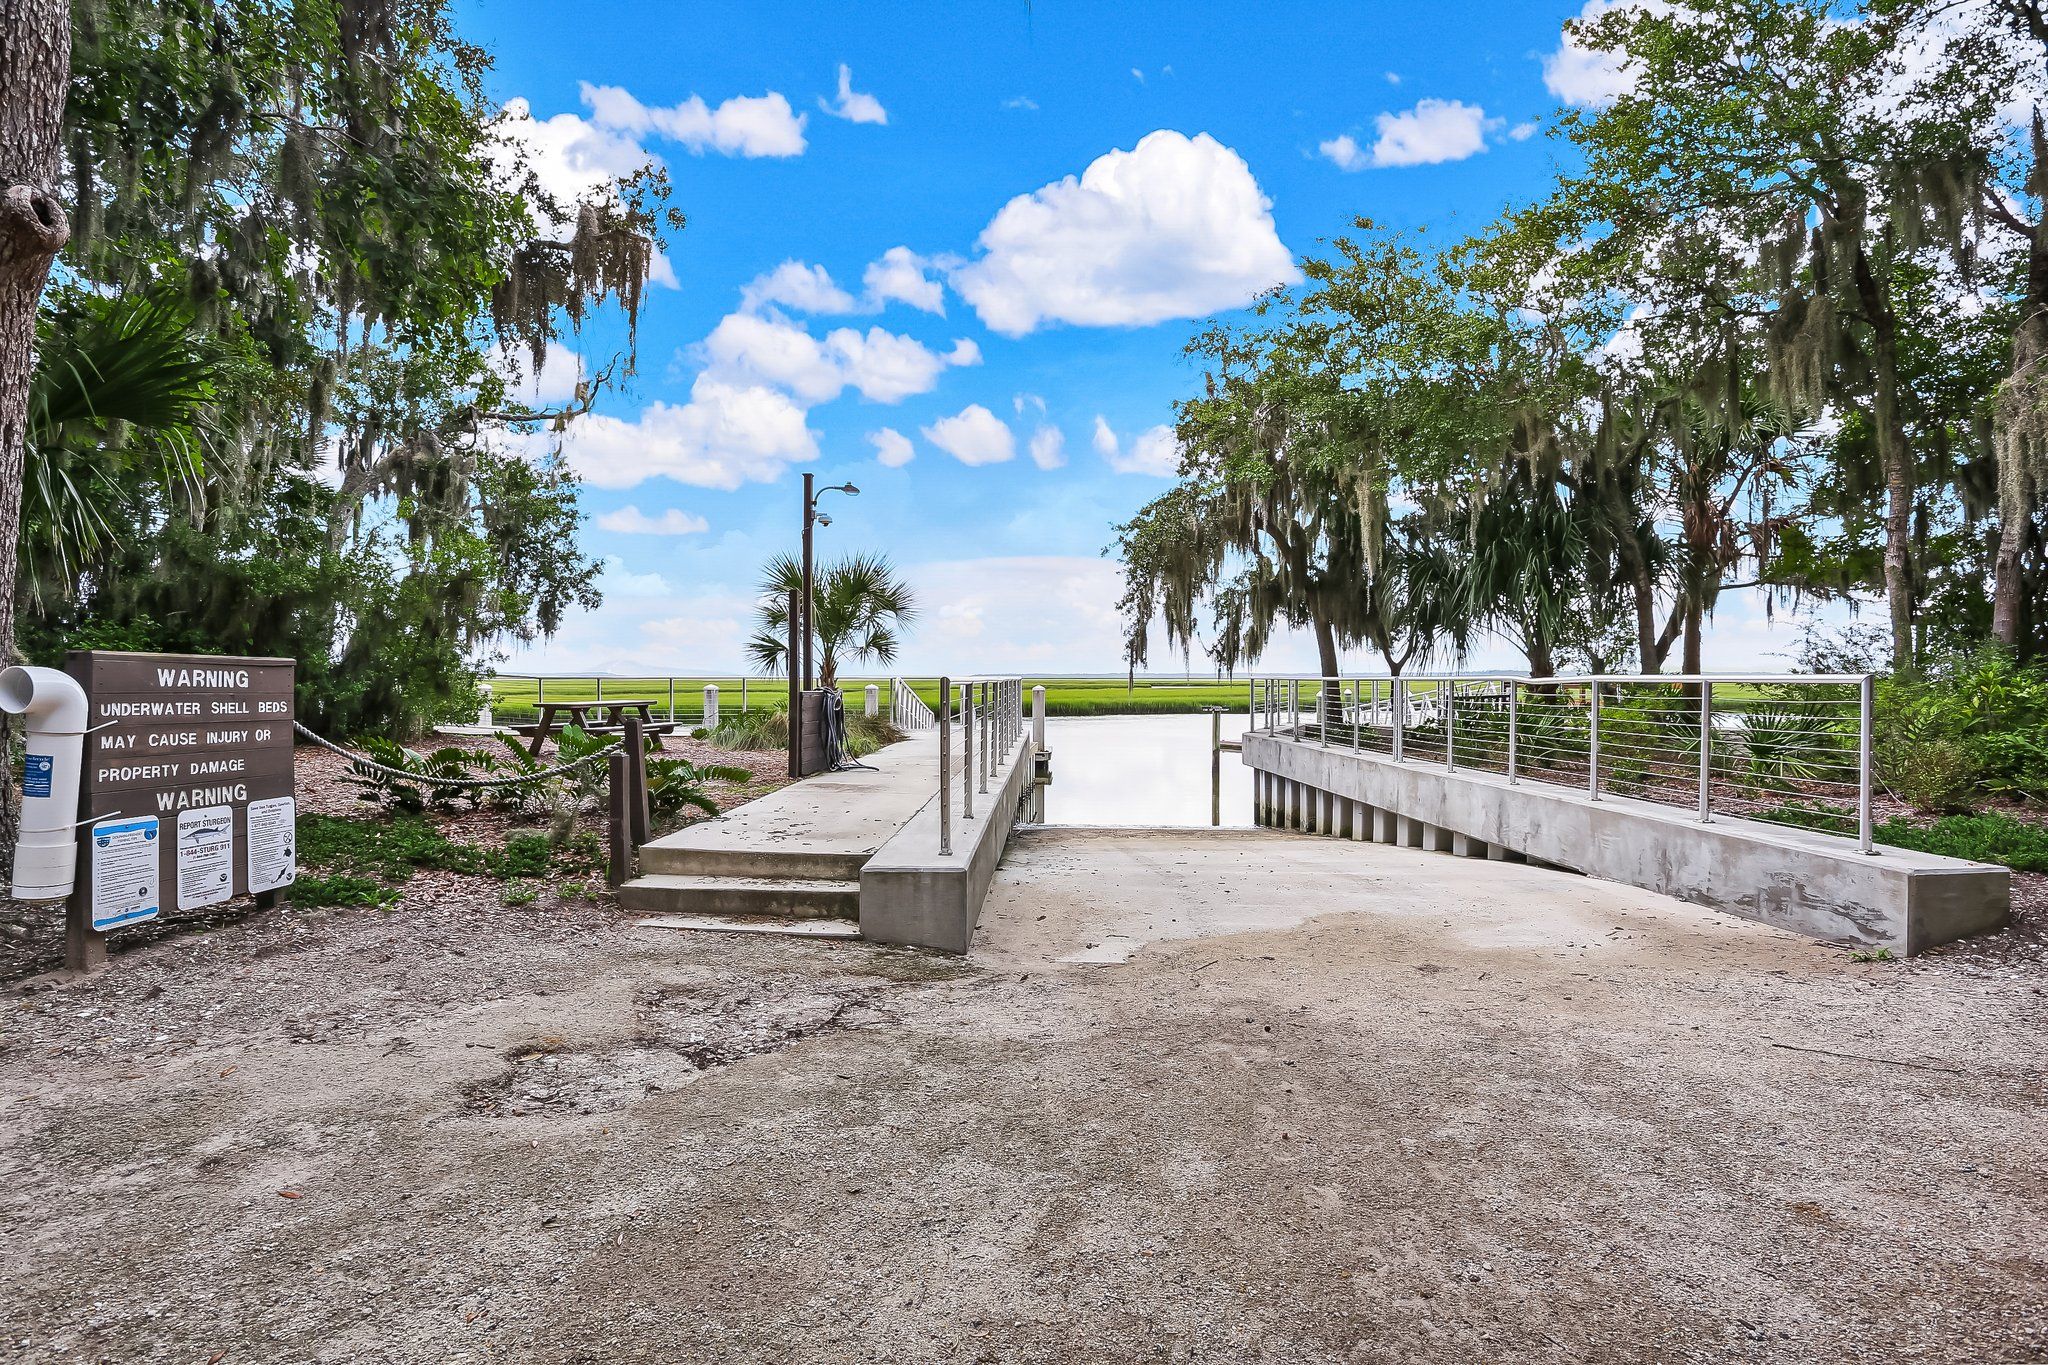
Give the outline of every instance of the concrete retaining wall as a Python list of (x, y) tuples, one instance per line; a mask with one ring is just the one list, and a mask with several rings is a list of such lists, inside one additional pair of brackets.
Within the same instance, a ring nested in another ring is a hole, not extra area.
[(1630, 798), (1589, 795), (1549, 784), (1511, 784), (1501, 775), (1389, 760), (1256, 732), (1245, 734), (1241, 760), (1253, 770), (1258, 822), (1477, 857), (1537, 861), (1662, 893), (1822, 939), (1889, 948), (1902, 955), (2003, 925), (2009, 917), (2009, 872), (2000, 867), (1883, 846), (1869, 856), (1841, 837), (1725, 816), (1703, 825), (1684, 811)]
[(958, 777), (954, 785), (953, 854), (940, 855), (937, 794), (873, 855), (860, 871), (860, 919), (861, 936), (874, 941), (928, 948), (958, 954), (967, 953), (991, 881), (1014, 826), (1020, 801), (1034, 773), (1035, 761), (1028, 727), (991, 776), (987, 793), (975, 791), (975, 818), (966, 820), (960, 813)]

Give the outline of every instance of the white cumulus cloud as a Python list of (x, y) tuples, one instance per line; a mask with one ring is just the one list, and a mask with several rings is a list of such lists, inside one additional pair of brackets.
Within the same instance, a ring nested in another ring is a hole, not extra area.
[(915, 454), (911, 441), (893, 428), (885, 427), (869, 434), (867, 439), (876, 449), (878, 463), (889, 468), (899, 468), (911, 462)]
[(1171, 428), (1162, 424), (1150, 428), (1133, 438), (1127, 450), (1105, 418), (1098, 414), (1095, 420), (1092, 446), (1115, 473), (1172, 478), (1179, 470), (1179, 451)]
[(1351, 135), (1345, 134), (1319, 143), (1318, 150), (1320, 155), (1345, 171), (1355, 171), (1363, 169), (1371, 164), (1369, 156)]
[(675, 508), (667, 508), (658, 516), (650, 516), (633, 504), (600, 515), (594, 520), (598, 529), (614, 533), (674, 536), (704, 533), (710, 525), (704, 517)]
[(890, 249), (864, 269), (862, 296), (857, 299), (837, 283), (823, 266), (790, 259), (750, 281), (742, 290), (742, 309), (757, 312), (774, 305), (815, 316), (882, 311), (891, 303), (902, 303), (929, 313), (944, 316), (943, 284), (930, 274), (931, 262), (902, 246)]
[(863, 280), (869, 306), (878, 309), (889, 302), (901, 302), (923, 311), (944, 316), (943, 284), (929, 273), (932, 264), (905, 246), (890, 249), (865, 269)]
[(1115, 150), (1097, 158), (1085, 171), (1011, 200), (979, 235), (981, 256), (952, 270), (951, 283), (990, 328), (1005, 335), (1020, 336), (1052, 322), (1094, 326), (1137, 326), (1243, 306), (1267, 288), (1299, 279), (1291, 253), (1279, 239), (1268, 201), (1241, 156), (1209, 136), (1160, 130), (1145, 136), (1131, 151)]
[[(815, 459), (818, 451), (815, 435), (807, 426), (807, 410), (779, 390), (759, 385), (739, 386), (699, 376), (686, 403), (653, 402), (632, 420), (597, 413), (575, 420), (560, 437), (562, 456), (576, 473), (594, 487), (623, 490), (660, 476), (693, 486), (732, 490), (747, 482), (773, 482), (789, 464)], [(532, 455), (546, 439), (538, 436), (521, 442)]]
[(842, 63), (838, 69), (838, 85), (836, 102), (828, 102), (820, 97), (819, 107), (832, 116), (856, 123), (886, 125), (889, 118), (884, 107), (872, 94), (853, 92), (850, 67)]
[(1007, 462), (1015, 456), (1015, 442), (1011, 429), (985, 407), (975, 403), (955, 415), (941, 418), (921, 430), (929, 442), (966, 465), (977, 466)]
[[(1488, 120), (1483, 108), (1460, 101), (1423, 98), (1407, 111), (1381, 113), (1374, 118), (1377, 135), (1367, 164), (1377, 167), (1405, 167), (1459, 161), (1487, 150), (1486, 133), (1499, 122)], [(1359, 169), (1355, 156), (1353, 164), (1337, 161), (1344, 169)], [(1330, 144), (1324, 144), (1324, 154), (1338, 160), (1330, 151)]]
[(782, 315), (739, 312), (725, 316), (701, 345), (708, 376), (734, 384), (758, 383), (784, 389), (809, 407), (829, 401), (851, 386), (872, 401), (891, 403), (931, 390), (947, 366), (979, 363), (979, 351), (969, 342), (942, 356), (915, 339), (878, 328), (837, 328), (821, 339)]
[(608, 596), (631, 598), (656, 598), (670, 595), (669, 586), (659, 572), (633, 573), (617, 556), (607, 556), (602, 561), (601, 589)]
[[(1567, 25), (1558, 49), (1543, 58), (1544, 83), (1553, 95), (1567, 104), (1585, 107), (1601, 107), (1612, 103), (1633, 88), (1636, 78), (1627, 61), (1616, 54), (1594, 49), (1583, 43)], [(1618, 9), (1634, 9), (1653, 14), (1671, 13), (1672, 7), (1667, 0), (1586, 0), (1573, 22), (1585, 26)]]
[(1060, 468), (1066, 464), (1064, 435), (1058, 428), (1048, 425), (1037, 427), (1028, 443), (1029, 455), (1038, 469), (1045, 470)]
[(854, 311), (856, 305), (851, 295), (837, 285), (823, 267), (791, 259), (784, 261), (773, 270), (755, 278), (742, 288), (742, 308), (752, 312), (768, 305), (779, 305), (807, 314), (840, 314)]
[(583, 102), (591, 109), (591, 121), (601, 127), (641, 136), (651, 133), (680, 144), (695, 155), (714, 150), (725, 155), (751, 158), (800, 156), (806, 149), (805, 116), (795, 113), (781, 92), (728, 98), (714, 107), (695, 94), (675, 106), (649, 106), (621, 87), (595, 85), (585, 81), (581, 86)]

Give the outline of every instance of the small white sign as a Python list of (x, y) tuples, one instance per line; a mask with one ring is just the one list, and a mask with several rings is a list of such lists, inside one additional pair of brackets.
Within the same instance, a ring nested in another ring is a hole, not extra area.
[(177, 857), (178, 907), (192, 909), (225, 902), (232, 894), (233, 856), (233, 814), (231, 806), (221, 805), (186, 810), (179, 813), (177, 829)]
[(247, 881), (250, 894), (289, 886), (295, 879), (295, 800), (292, 796), (251, 801), (247, 808)]
[(159, 820), (154, 816), (130, 818), (114, 817), (92, 826), (91, 887), (91, 928), (100, 932), (157, 918), (160, 910)]

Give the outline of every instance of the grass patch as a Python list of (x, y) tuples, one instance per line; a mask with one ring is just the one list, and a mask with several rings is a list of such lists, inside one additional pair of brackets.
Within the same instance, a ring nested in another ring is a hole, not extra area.
[[(721, 748), (743, 751), (786, 751), (788, 744), (788, 715), (786, 710), (731, 714), (717, 727), (701, 733), (704, 740)], [(883, 717), (868, 718), (861, 710), (849, 708), (846, 718), (848, 752), (856, 759), (906, 737)]]
[(382, 820), (306, 815), (297, 822), (300, 859), (316, 875), (299, 877), (291, 891), (292, 901), (303, 906), (370, 906), (395, 904), (402, 886), (422, 869), (515, 880), (541, 877), (552, 871), (583, 871), (592, 866), (594, 840), (578, 839), (558, 848), (543, 834), (513, 835), (498, 849), (451, 839), (417, 816)]
[(1874, 833), (1878, 842), (1939, 855), (2000, 864), (2021, 872), (2048, 873), (2048, 829), (1997, 812), (1974, 815), (1951, 815), (1924, 825), (1897, 818), (1885, 821)]

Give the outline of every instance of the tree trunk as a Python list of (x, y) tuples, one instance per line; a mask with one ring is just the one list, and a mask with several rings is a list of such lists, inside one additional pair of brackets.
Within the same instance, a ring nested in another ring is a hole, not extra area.
[(1628, 576), (1636, 621), (1639, 672), (1651, 674), (1658, 672), (1660, 654), (1657, 643), (1655, 583), (1648, 564), (1631, 532), (1625, 532), (1616, 539), (1618, 555)]
[(1861, 304), (1874, 332), (1870, 358), (1873, 381), (1872, 425), (1886, 488), (1885, 541), (1882, 571), (1892, 638), (1894, 669), (1910, 669), (1915, 661), (1911, 535), (1916, 477), (1899, 409), (1897, 319), (1866, 251), (1857, 251), (1854, 274)]
[(1525, 650), (1531, 676), (1540, 678), (1553, 676), (1555, 672), (1554, 654), (1549, 640), (1538, 630), (1530, 630), (1527, 635)]
[[(52, 261), (69, 237), (69, 223), (57, 194), (64, 103), (70, 66), (70, 9), (62, 0), (0, 0), (0, 663), (15, 661), (15, 607), (29, 389), (34, 371), (37, 309)], [(18, 819), (12, 779), (0, 784), (0, 838), (12, 846)], [(0, 724), (0, 755), (11, 754), (11, 725)]]
[(55, 256), (69, 237), (68, 221), (57, 194), (64, 101), (69, 76), (70, 10), (61, 0), (0, 0), (0, 647), (10, 661), (14, 656), (15, 594), (29, 389), (35, 366), (35, 327), (40, 296)]
[[(2023, 649), (2024, 609), (2023, 559), (2029, 531), (2043, 492), (2034, 476), (2040, 452), (2027, 449), (2038, 438), (2040, 406), (2048, 402), (2048, 212), (2035, 223), (2021, 321), (2014, 338), (2011, 371), (1993, 405), (1997, 453), (2000, 532), (1993, 563), (1992, 634), (2009, 648)], [(2038, 125), (2036, 133), (2037, 157), (2043, 144)]]
[[(1334, 679), (1338, 676), (1340, 665), (1333, 627), (1325, 614), (1319, 610), (1314, 615), (1313, 626), (1319, 655), (1320, 677), (1325, 680)], [(1337, 684), (1325, 684), (1318, 687), (1319, 725), (1331, 725), (1340, 722), (1341, 690)]]

